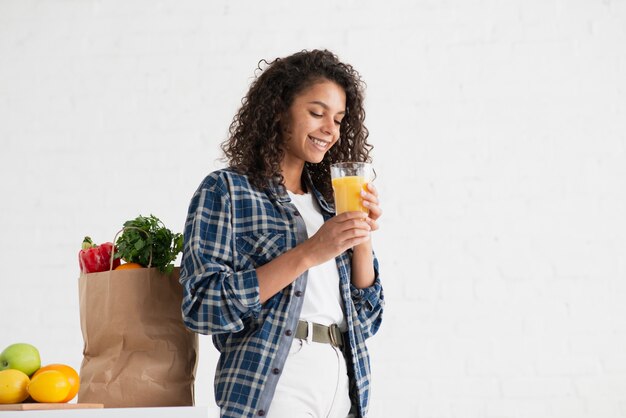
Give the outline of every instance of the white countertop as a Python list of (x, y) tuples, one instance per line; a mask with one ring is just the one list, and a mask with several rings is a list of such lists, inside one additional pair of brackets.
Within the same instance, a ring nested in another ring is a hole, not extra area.
[(91, 409), (53, 410), (21, 411), (0, 411), (0, 418), (66, 418), (157, 418), (219, 418), (219, 412), (217, 407), (198, 406), (194, 407), (165, 407), (143, 408), (113, 408)]

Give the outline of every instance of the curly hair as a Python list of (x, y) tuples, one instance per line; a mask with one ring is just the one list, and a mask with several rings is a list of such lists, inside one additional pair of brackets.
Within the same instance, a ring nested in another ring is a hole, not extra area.
[(344, 89), (346, 96), (346, 112), (341, 125), (339, 139), (332, 148), (328, 150), (320, 164), (305, 162), (305, 169), (309, 174), (314, 185), (329, 202), (334, 202), (330, 178), (330, 164), (343, 161), (371, 162), (370, 152), (373, 146), (367, 142), (369, 132), (364, 125), (365, 113), (363, 105), (365, 84), (358, 73), (351, 65), (340, 62), (336, 55), (327, 50), (305, 50), (283, 58), (277, 58), (270, 62), (261, 60), (256, 71), (262, 71), (253, 82), (229, 128), (229, 137), (221, 145), (225, 159), (232, 169), (247, 175), (251, 183), (262, 190), (273, 181), (284, 184), (280, 166), (284, 153), (281, 117), (290, 109), (295, 97), (317, 82), (328, 80), (334, 82)]

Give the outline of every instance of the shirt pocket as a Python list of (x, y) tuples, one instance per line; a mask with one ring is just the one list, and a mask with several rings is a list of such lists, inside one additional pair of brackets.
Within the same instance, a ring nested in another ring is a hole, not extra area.
[(266, 232), (262, 233), (255, 232), (236, 236), (236, 245), (239, 261), (242, 268), (255, 268), (265, 264), (283, 253), (285, 249), (285, 235), (281, 233)]

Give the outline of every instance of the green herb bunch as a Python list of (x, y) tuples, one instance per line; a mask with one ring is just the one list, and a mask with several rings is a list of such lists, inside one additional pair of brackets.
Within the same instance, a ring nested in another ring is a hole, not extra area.
[(115, 244), (117, 249), (116, 258), (121, 258), (130, 263), (137, 263), (145, 267), (151, 266), (156, 268), (165, 273), (171, 273), (174, 267), (172, 263), (182, 250), (183, 244), (183, 236), (179, 233), (174, 234), (171, 230), (167, 229), (159, 219), (153, 215), (146, 217), (140, 215), (136, 218), (125, 222), (122, 234), (117, 240)]

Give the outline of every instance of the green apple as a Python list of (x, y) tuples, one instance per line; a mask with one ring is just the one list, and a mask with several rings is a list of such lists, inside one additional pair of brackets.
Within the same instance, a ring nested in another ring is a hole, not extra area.
[(40, 368), (41, 364), (39, 350), (35, 347), (26, 343), (17, 343), (9, 346), (0, 354), (0, 370), (13, 369), (19, 370), (30, 376)]

